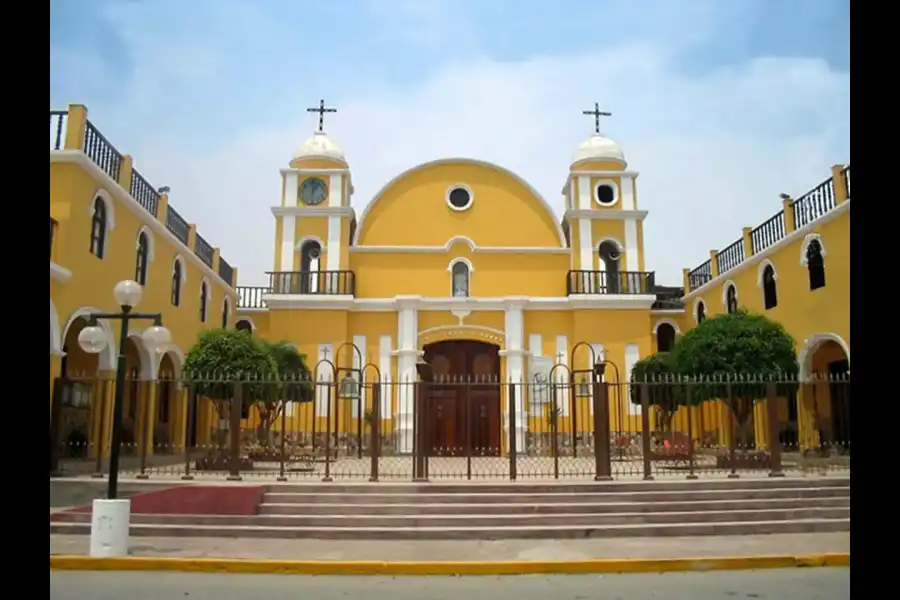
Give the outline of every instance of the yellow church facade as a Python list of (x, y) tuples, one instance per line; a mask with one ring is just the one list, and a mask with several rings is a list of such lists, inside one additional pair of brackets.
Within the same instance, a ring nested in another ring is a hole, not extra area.
[[(237, 270), (169, 203), (168, 189), (151, 186), (135, 167), (132, 157), (119, 152), (88, 119), (87, 109), (81, 105), (70, 105), (67, 110), (50, 111), (50, 374), (51, 428), (61, 447), (68, 449), (91, 440), (91, 453), (98, 439), (105, 439), (108, 448), (112, 409), (113, 381), (120, 351), (125, 355), (127, 384), (125, 410), (126, 439), (133, 442), (140, 439), (156, 440), (147, 450), (184, 444), (184, 406), (176, 402), (176, 385), (169, 380), (179, 377), (182, 360), (201, 330), (233, 326), (235, 317)], [(172, 344), (160, 352), (147, 350), (141, 338), (142, 328), (153, 323), (133, 324), (124, 348), (119, 348), (120, 322), (102, 320), (98, 323), (107, 336), (106, 346), (100, 354), (84, 353), (77, 340), (92, 313), (120, 313), (112, 293), (117, 281), (136, 280), (144, 290), (137, 312), (162, 314), (163, 323), (172, 333)], [(135, 431), (139, 412), (150, 416), (148, 428)]]
[[(779, 431), (791, 433), (786, 438), (804, 450), (826, 443), (848, 448), (850, 443), (850, 385), (833, 384), (850, 378), (850, 166), (834, 165), (827, 179), (797, 198), (782, 193), (780, 211), (755, 227), (744, 227), (739, 238), (720, 250), (711, 250), (709, 258), (696, 267), (683, 270), (683, 308), (655, 311), (659, 316), (668, 311), (668, 321), (657, 328), (677, 334), (696, 326), (706, 318), (741, 308), (763, 315), (782, 324), (795, 341), (800, 385), (796, 398), (781, 398), (778, 409)], [(764, 448), (768, 442), (768, 415), (764, 401), (757, 404), (753, 413), (756, 444)]]
[[(528, 383), (537, 379), (567, 381), (571, 371), (589, 370), (595, 359), (605, 359), (624, 378), (638, 359), (654, 351), (655, 275), (644, 267), (643, 222), (648, 213), (639, 206), (637, 187), (638, 172), (630, 169), (618, 144), (596, 132), (575, 151), (568, 174), (561, 179), (566, 212), (560, 221), (547, 202), (525, 179), (501, 166), (470, 158), (447, 158), (414, 166), (385, 184), (358, 217), (351, 205), (353, 188), (351, 168), (336, 143), (320, 130), (299, 148), (282, 173), (282, 196), (272, 210), (275, 220), (274, 267), (267, 287), (240, 287), (238, 326), (250, 328), (265, 337), (294, 343), (312, 366), (325, 358), (344, 368), (359, 369), (368, 363), (367, 380), (376, 372), (391, 385), (383, 386), (382, 426), (405, 441), (412, 426), (412, 383), (422, 358), (432, 366), (436, 379)], [(518, 393), (511, 423), (508, 387), (502, 385), (477, 411), (488, 430), (480, 444), (498, 451), (508, 447), (513, 432), (521, 449), (528, 433), (548, 432), (548, 407), (528, 393)], [(561, 430), (591, 431), (591, 399), (582, 397), (571, 413), (568, 399), (558, 407)], [(292, 415), (298, 428), (310, 427), (312, 409), (320, 422), (328, 410), (322, 399)], [(611, 418), (639, 430), (639, 406), (615, 404)], [(441, 445), (458, 446), (466, 426), (459, 422)], [(450, 399), (446, 408), (451, 420), (464, 418)], [(348, 423), (359, 417), (350, 406)], [(331, 377), (326, 369), (315, 374), (318, 378)]]

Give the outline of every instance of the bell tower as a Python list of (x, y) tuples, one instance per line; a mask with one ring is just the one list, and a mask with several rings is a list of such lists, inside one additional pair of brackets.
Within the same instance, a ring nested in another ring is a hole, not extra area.
[(602, 294), (635, 293), (641, 291), (647, 294), (652, 283), (644, 272), (644, 260), (642, 223), (648, 212), (639, 210), (636, 193), (637, 172), (629, 170), (623, 152), (616, 142), (602, 134), (600, 130), (600, 117), (612, 115), (601, 110), (596, 102), (594, 108), (582, 113), (594, 117), (594, 132), (573, 154), (568, 177), (562, 191), (566, 207), (565, 220), (569, 228), (572, 275), (570, 283), (575, 293)]
[(276, 243), (272, 287), (279, 293), (353, 294), (353, 282), (350, 274), (348, 249), (356, 222), (350, 199), (353, 191), (348, 163), (338, 144), (327, 135), (324, 129), (324, 114), (337, 112), (335, 108), (327, 108), (323, 99), (319, 106), (306, 110), (318, 114), (318, 128), (294, 153), (287, 168), (281, 169), (282, 181), (282, 194), (281, 205), (272, 208), (276, 221)]

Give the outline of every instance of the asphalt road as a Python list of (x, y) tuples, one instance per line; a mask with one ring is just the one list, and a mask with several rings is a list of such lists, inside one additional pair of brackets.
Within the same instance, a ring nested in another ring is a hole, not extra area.
[(219, 600), (238, 600), (249, 599), (282, 600), (302, 598), (313, 600), (349, 599), (384, 600), (498, 600), (507, 597), (523, 600), (731, 600), (756, 599), (779, 600), (850, 600), (850, 570), (846, 568), (797, 568), (786, 570), (776, 570), (656, 574), (489, 577), (338, 577), (318, 576), (100, 572), (50, 572), (50, 600)]

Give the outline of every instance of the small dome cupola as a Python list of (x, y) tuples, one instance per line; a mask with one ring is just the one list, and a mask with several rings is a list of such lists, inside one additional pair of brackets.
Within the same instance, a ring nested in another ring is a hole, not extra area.
[(320, 100), (320, 106), (311, 108), (306, 108), (307, 112), (318, 113), (318, 128), (314, 131), (312, 136), (307, 139), (297, 148), (292, 157), (291, 163), (307, 159), (329, 159), (346, 164), (346, 158), (339, 145), (324, 132), (324, 114), (337, 112), (336, 108), (326, 108), (324, 100)]
[(297, 149), (292, 156), (292, 160), (311, 158), (329, 158), (340, 161), (347, 162), (343, 152), (337, 143), (333, 140), (323, 131), (319, 130), (314, 132), (312, 136), (303, 142)]
[(619, 145), (613, 140), (600, 134), (600, 116), (611, 116), (610, 112), (600, 111), (599, 103), (595, 103), (594, 110), (583, 111), (584, 115), (593, 116), (595, 122), (594, 133), (580, 145), (573, 155), (572, 164), (584, 161), (596, 161), (613, 160), (625, 163), (625, 156)]

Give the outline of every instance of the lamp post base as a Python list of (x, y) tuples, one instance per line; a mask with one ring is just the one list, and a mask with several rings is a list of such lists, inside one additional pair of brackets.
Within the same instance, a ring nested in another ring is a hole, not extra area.
[(93, 501), (89, 553), (90, 557), (123, 557), (128, 555), (128, 542), (130, 523), (130, 499), (98, 499)]

